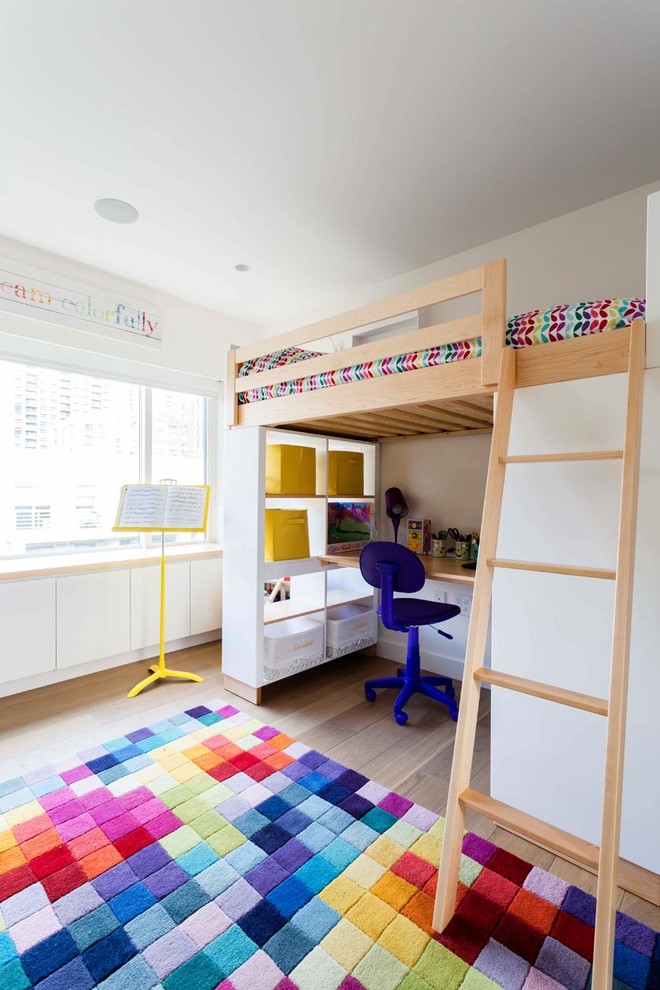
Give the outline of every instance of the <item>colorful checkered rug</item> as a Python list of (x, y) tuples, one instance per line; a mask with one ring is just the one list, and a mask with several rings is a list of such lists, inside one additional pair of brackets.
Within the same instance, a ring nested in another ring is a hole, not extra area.
[[(580, 890), (473, 835), (466, 836), (461, 869), (460, 905), (448, 931), (442, 936), (432, 935), (431, 912), (443, 822), (434, 814), (229, 706), (198, 708), (110, 742), (56, 768), (46, 768), (0, 786), (0, 990), (90, 990), (420, 990), (557, 990), (583, 990), (588, 985), (593, 936), (594, 900)], [(660, 952), (657, 933), (621, 914), (617, 926), (615, 990), (648, 990), (660, 986)]]

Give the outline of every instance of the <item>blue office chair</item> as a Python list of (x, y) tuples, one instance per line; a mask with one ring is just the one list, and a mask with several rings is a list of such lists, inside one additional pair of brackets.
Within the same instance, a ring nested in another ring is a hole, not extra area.
[[(394, 592), (415, 593), (423, 587), (426, 579), (424, 567), (416, 554), (404, 547), (391, 542), (377, 541), (366, 545), (360, 554), (360, 569), (363, 577), (371, 586), (382, 590), (381, 604), (377, 611), (387, 629), (408, 633), (406, 668), (397, 670), (398, 676), (375, 679), (364, 682), (366, 701), (376, 701), (376, 688), (399, 688), (400, 692), (393, 706), (395, 721), (402, 726), (409, 720), (403, 708), (414, 693), (421, 693), (447, 706), (452, 719), (458, 720), (458, 708), (451, 679), (443, 676), (420, 676), (419, 627), (444, 622), (460, 614), (460, 607), (417, 598), (394, 598)], [(439, 634), (449, 639), (454, 637), (438, 629)]]

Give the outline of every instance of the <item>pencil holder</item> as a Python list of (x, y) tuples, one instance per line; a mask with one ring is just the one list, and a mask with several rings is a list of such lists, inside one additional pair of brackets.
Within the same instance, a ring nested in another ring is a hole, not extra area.
[(446, 557), (447, 553), (447, 543), (446, 539), (432, 539), (432, 557)]
[(455, 555), (457, 560), (463, 560), (465, 561), (470, 560), (471, 550), (470, 541), (457, 541), (455, 545)]

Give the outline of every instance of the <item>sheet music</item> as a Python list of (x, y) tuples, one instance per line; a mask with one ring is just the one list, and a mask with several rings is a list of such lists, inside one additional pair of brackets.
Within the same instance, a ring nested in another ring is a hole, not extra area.
[(167, 496), (164, 510), (163, 523), (163, 529), (199, 530), (204, 528), (204, 521), (206, 513), (207, 493), (207, 488), (191, 487), (177, 485), (166, 488)]
[(162, 525), (167, 495), (167, 487), (157, 485), (128, 485), (123, 487), (117, 522), (117, 527), (128, 528), (155, 528)]
[(208, 506), (209, 486), (153, 485), (124, 485), (122, 491), (115, 529), (182, 531), (204, 531)]

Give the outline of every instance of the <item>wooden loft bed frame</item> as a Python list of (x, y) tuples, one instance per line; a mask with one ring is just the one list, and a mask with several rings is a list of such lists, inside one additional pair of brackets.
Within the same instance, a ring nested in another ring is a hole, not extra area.
[[(226, 428), (265, 426), (384, 442), (424, 437), (491, 432), (493, 424), (493, 395), (497, 390), (506, 332), (506, 260), (497, 259), (474, 269), (247, 346), (229, 349), (227, 361), (226, 397)], [(630, 328), (626, 328), (516, 350), (516, 388), (627, 371)], [(319, 340), (480, 292), (482, 305), (478, 313), (285, 365), (239, 377), (238, 371), (242, 363), (291, 346), (304, 348)], [(482, 356), (240, 405), (238, 393), (296, 379), (470, 339), (482, 337)]]

